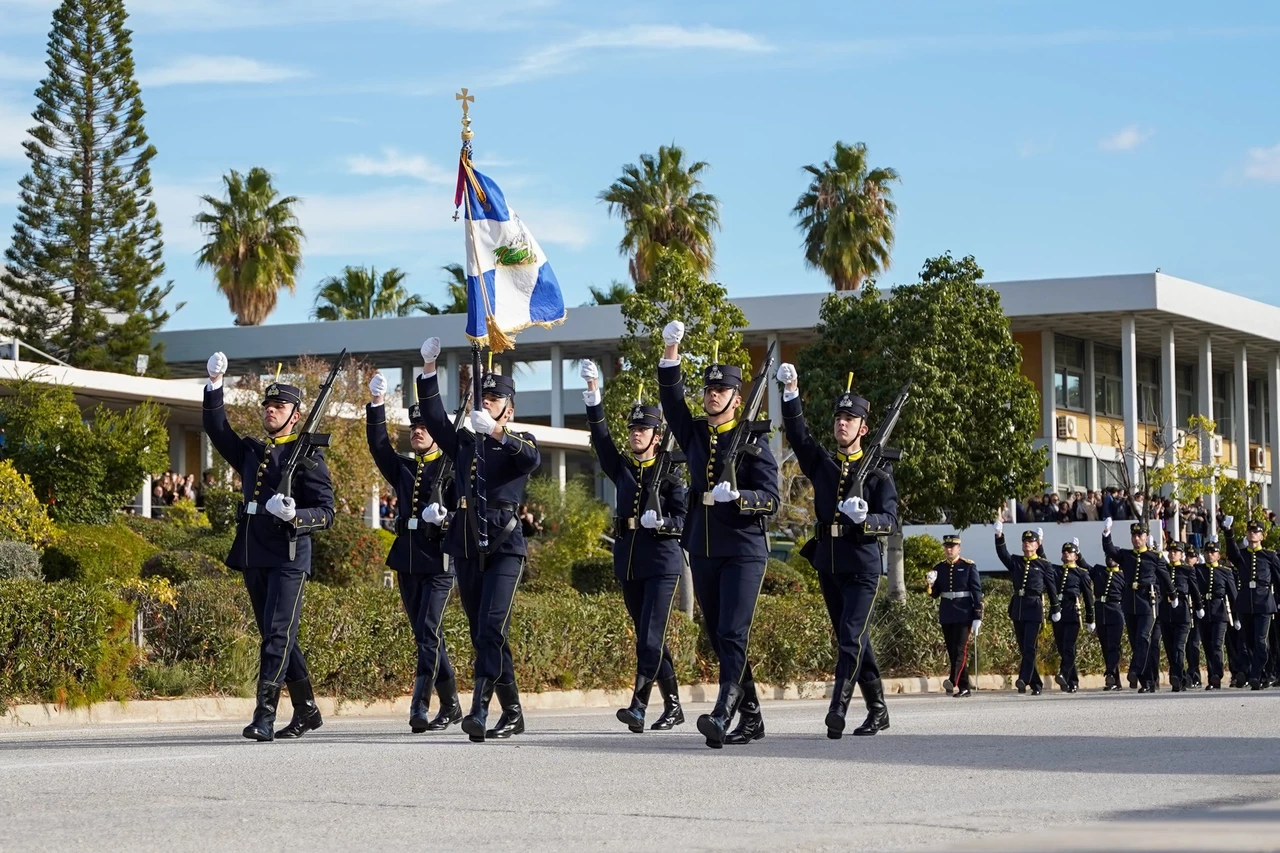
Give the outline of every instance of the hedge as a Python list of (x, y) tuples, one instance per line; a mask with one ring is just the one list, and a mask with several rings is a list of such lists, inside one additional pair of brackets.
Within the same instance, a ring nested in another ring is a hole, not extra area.
[(162, 577), (178, 585), (194, 579), (225, 577), (230, 571), (222, 561), (196, 551), (178, 550), (161, 552), (144, 561), (141, 567), (142, 578)]
[(56, 538), (56, 528), (34, 491), (29, 478), (17, 470), (12, 460), (0, 460), (0, 540), (24, 543), (39, 549), (51, 544)]
[(123, 523), (161, 551), (192, 551), (207, 555), (219, 561), (225, 561), (234, 540), (234, 530), (221, 530), (207, 526), (184, 526), (164, 520), (153, 519), (142, 516), (123, 516)]
[(596, 594), (620, 591), (615, 575), (613, 564), (613, 555), (603, 554), (578, 560), (570, 566), (571, 587), (584, 594)]
[(24, 542), (0, 541), (0, 579), (9, 580), (21, 579), (42, 580), (43, 577), (40, 566), (41, 559), (40, 554), (35, 548)]
[(139, 577), (142, 563), (159, 550), (124, 524), (99, 525), (81, 524), (69, 524), (64, 526), (57, 542), (44, 551), (42, 566), (46, 578), (51, 581), (70, 580), (87, 583), (101, 583)]
[(352, 516), (338, 513), (331, 528), (312, 534), (312, 555), (313, 577), (318, 583), (342, 587), (362, 585), (381, 585), (386, 557), (390, 547), (386, 531), (372, 529), (362, 520)]

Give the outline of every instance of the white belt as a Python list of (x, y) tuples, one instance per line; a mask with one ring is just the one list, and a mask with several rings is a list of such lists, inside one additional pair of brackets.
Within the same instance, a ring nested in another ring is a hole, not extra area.
[(971, 593), (966, 591), (967, 592), (946, 592), (940, 594), (943, 599), (962, 599), (971, 597)]

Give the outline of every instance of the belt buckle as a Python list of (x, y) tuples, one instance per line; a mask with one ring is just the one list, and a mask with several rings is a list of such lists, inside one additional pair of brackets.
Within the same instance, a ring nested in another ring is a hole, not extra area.
[(465, 496), (460, 499), (459, 504), (459, 508), (466, 509), (468, 506), (467, 498)]
[(712, 493), (708, 491), (702, 494), (702, 504), (705, 506), (712, 506), (715, 502), (714, 497)]
[(1255, 581), (1250, 581), (1249, 586), (1250, 589), (1256, 589), (1257, 587), (1257, 582)]
[(1024, 597), (1026, 596), (1026, 588), (1022, 588), (1017, 591), (1017, 595)]
[(257, 514), (258, 505), (257, 501), (250, 501), (245, 507), (245, 515), (253, 515)]
[(629, 518), (625, 519), (626, 525), (626, 529), (631, 530), (636, 530), (636, 520), (633, 516)]
[(839, 538), (842, 534), (841, 525), (837, 523), (832, 523), (830, 526), (830, 535), (834, 538)]
[(419, 522), (419, 518), (413, 517), (407, 520), (407, 529), (412, 530), (418, 529)]
[(1138, 582), (1133, 582), (1130, 587), (1134, 590), (1138, 590), (1140, 586)]

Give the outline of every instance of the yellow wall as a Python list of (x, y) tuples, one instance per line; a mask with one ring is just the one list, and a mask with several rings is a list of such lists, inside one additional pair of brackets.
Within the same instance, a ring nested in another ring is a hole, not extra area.
[[(1037, 392), (1038, 397), (1037, 401), (1043, 412), (1043, 398), (1044, 390), (1043, 386), (1041, 332), (1017, 332), (1012, 335), (1014, 341), (1020, 345), (1022, 350), (1021, 373), (1031, 381)], [(1037, 431), (1035, 436), (1043, 438), (1043, 425)]]
[(1076, 418), (1077, 424), (1077, 432), (1075, 440), (1080, 441), (1092, 441), (1090, 430), (1090, 423), (1088, 415), (1084, 413), (1066, 410), (1055, 410), (1055, 437), (1057, 436), (1056, 425), (1056, 417), (1072, 416)]

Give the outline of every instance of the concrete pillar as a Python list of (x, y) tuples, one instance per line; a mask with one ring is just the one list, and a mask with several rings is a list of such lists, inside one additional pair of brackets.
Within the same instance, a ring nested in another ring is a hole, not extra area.
[(459, 387), (459, 381), (460, 357), (458, 352), (452, 351), (445, 354), (446, 371), (451, 378), (444, 398), (447, 411), (451, 413), (456, 411), (463, 390)]
[(198, 474), (198, 480), (202, 480), (204, 472), (210, 470), (213, 466), (213, 448), (207, 434), (201, 431), (200, 436), (200, 448), (201, 470)]
[(169, 470), (185, 475), (185, 426), (170, 426), (168, 430), (169, 448)]
[(1268, 356), (1268, 368), (1267, 368), (1269, 403), (1269, 420), (1271, 433), (1270, 450), (1270, 470), (1271, 482), (1269, 492), (1271, 509), (1280, 511), (1280, 452), (1277, 452), (1277, 447), (1280, 443), (1280, 353), (1273, 353)]
[[(562, 347), (558, 344), (553, 344), (550, 349), (551, 394), (550, 405), (550, 424), (554, 427), (564, 427), (563, 399), (564, 392), (563, 383), (563, 366)], [(562, 486), (565, 480), (561, 477)]]
[[(782, 406), (781, 389), (774, 377), (772, 370), (767, 378), (768, 386), (768, 395), (767, 400), (768, 414), (774, 428), (770, 441), (770, 447), (776, 459), (780, 459), (782, 454), (783, 432), (781, 410)], [(770, 333), (767, 337), (766, 347), (771, 346), (777, 346), (776, 353), (775, 366), (781, 363), (781, 347), (776, 333)]]
[(1048, 454), (1044, 479), (1050, 486), (1050, 491), (1056, 492), (1058, 488), (1057, 477), (1057, 453), (1055, 367), (1056, 360), (1055, 347), (1055, 334), (1051, 331), (1041, 331), (1042, 381), (1042, 430), (1045, 437)]
[(151, 515), (152, 479), (150, 474), (144, 474), (142, 486), (138, 503), (139, 507), (139, 515), (149, 518)]
[[(1184, 425), (1179, 420), (1176, 408), (1176, 357), (1174, 328), (1168, 324), (1161, 330), (1161, 406), (1164, 423), (1160, 425), (1164, 438), (1163, 458), (1166, 464), (1172, 464), (1175, 460), (1175, 449), (1174, 445), (1178, 430)], [(1166, 487), (1166, 495), (1171, 491), (1171, 487)]]
[[(1085, 381), (1084, 396), (1087, 416), (1089, 420), (1089, 434), (1091, 443), (1097, 444), (1096, 378), (1094, 342), (1090, 340), (1085, 342)], [(1098, 488), (1096, 457), (1094, 453), (1090, 454), (1091, 483), (1093, 488)]]
[[(1199, 412), (1204, 418), (1213, 421), (1217, 415), (1214, 411), (1213, 364), (1212, 344), (1210, 335), (1205, 335), (1200, 341), (1197, 377)], [(1211, 488), (1205, 500), (1208, 518), (1208, 532), (1210, 537), (1216, 536), (1216, 492)], [(1201, 462), (1205, 465), (1212, 465), (1215, 461), (1212, 444), (1213, 435), (1204, 436), (1201, 451)]]
[(1247, 348), (1245, 344), (1238, 344), (1235, 351), (1235, 386), (1236, 458), (1238, 478), (1247, 483), (1250, 479), (1248, 397), (1248, 381)]
[(372, 487), (366, 513), (366, 520), (367, 526), (373, 529), (380, 527), (380, 492), (379, 485), (375, 483)]
[(563, 491), (567, 481), (567, 471), (566, 452), (562, 449), (555, 449), (552, 454), (552, 476), (557, 480), (560, 490)]
[(421, 364), (407, 363), (401, 366), (402, 403), (406, 409), (417, 402), (416, 378), (421, 372)]
[(1139, 450), (1138, 441), (1137, 393), (1136, 378), (1136, 322), (1133, 315), (1122, 317), (1121, 341), (1122, 381), (1122, 408), (1124, 423), (1124, 440), (1126, 445), (1123, 462), (1128, 467), (1128, 476), (1135, 489), (1139, 487), (1138, 481), (1139, 469), (1137, 454)]

